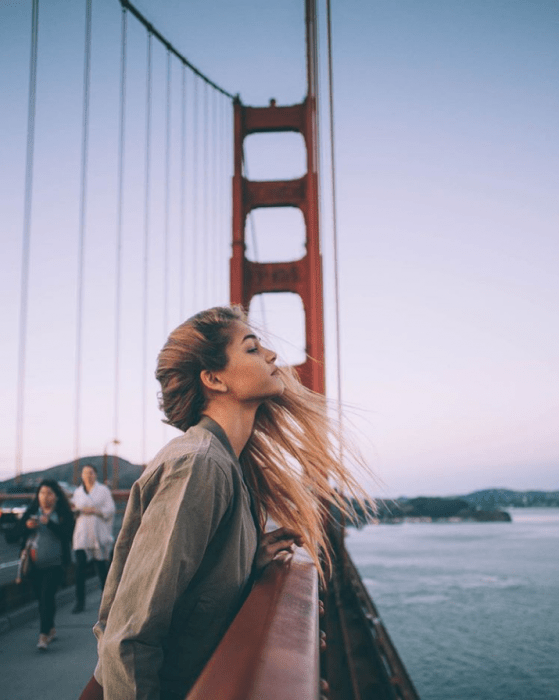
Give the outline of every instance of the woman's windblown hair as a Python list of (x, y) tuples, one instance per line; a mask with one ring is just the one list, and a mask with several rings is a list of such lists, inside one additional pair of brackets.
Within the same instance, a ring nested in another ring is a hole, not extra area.
[[(328, 575), (330, 568), (330, 553), (325, 528), (333, 513), (351, 518), (355, 515), (350, 502), (354, 499), (363, 507), (367, 495), (344, 463), (349, 460), (366, 474), (370, 474), (358, 452), (344, 443), (337, 424), (328, 414), (327, 399), (302, 385), (295, 370), (287, 367), (279, 367), (285, 389), (281, 396), (266, 399), (257, 410), (253, 432), (239, 458), (247, 482), (259, 506), (260, 523), (263, 529), (267, 518), (271, 518), (276, 524), (300, 532), (323, 580), (321, 558)], [(206, 405), (199, 374), (204, 369), (216, 371), (225, 368), (227, 361), (226, 349), (230, 339), (230, 327), (236, 321), (246, 322), (246, 315), (239, 306), (213, 308), (195, 315), (172, 332), (159, 356), (156, 377), (161, 384), (160, 407), (166, 417), (165, 422), (184, 431), (199, 422)]]

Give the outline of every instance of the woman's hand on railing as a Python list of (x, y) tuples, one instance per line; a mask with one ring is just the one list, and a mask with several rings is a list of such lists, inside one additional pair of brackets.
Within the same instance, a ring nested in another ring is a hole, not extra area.
[(260, 545), (256, 557), (256, 568), (260, 570), (266, 566), (282, 552), (293, 553), (293, 545), (302, 546), (304, 542), (303, 537), (299, 534), (287, 528), (282, 527), (270, 532), (264, 533), (261, 538)]

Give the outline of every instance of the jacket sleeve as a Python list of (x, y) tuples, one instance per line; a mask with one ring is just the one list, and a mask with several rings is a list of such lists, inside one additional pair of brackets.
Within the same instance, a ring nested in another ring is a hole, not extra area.
[(122, 570), (99, 646), (99, 665), (95, 675), (103, 687), (105, 700), (159, 700), (159, 673), (163, 660), (163, 646), (170, 627), (174, 605), (180, 595), (185, 591), (201, 563), (208, 545), (227, 511), (232, 498), (232, 486), (230, 478), (220, 465), (210, 460), (197, 456), (184, 459), (184, 464), (175, 464), (164, 479), (143, 514)]
[(111, 493), (109, 487), (103, 486), (100, 494), (101, 496), (96, 504), (96, 508), (101, 512), (102, 518), (106, 521), (111, 520), (114, 516), (116, 510), (114, 501)]
[(26, 523), (30, 516), (37, 513), (38, 507), (36, 506), (30, 505), (23, 514), (22, 518), (17, 521), (15, 528), (15, 539), (20, 543), (20, 551), (24, 548), (29, 536), (36, 533), (36, 531), (26, 527)]

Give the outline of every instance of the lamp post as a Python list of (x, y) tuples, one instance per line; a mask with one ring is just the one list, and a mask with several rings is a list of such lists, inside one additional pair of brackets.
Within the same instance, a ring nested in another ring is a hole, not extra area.
[[(110, 440), (105, 444), (103, 456), (103, 484), (107, 484), (108, 478), (108, 447), (112, 444), (116, 446), (120, 444), (120, 441), (115, 438)], [(115, 482), (115, 469), (116, 467), (117, 477), (116, 481), (118, 482), (118, 459), (115, 453), (113, 456), (113, 488), (115, 488), (114, 484)]]

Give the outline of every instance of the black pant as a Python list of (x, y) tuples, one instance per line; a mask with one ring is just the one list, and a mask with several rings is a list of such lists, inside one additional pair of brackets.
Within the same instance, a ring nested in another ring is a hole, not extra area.
[(40, 634), (48, 634), (54, 626), (55, 610), (56, 612), (55, 594), (57, 589), (63, 578), (63, 570), (62, 566), (51, 566), (42, 568), (34, 567), (31, 573), (31, 581), (35, 595), (39, 603), (40, 629)]
[[(75, 550), (76, 562), (76, 570), (75, 574), (76, 588), (76, 594), (77, 604), (82, 607), (85, 603), (85, 587), (87, 560), (87, 556), (85, 550)], [(104, 560), (94, 560), (96, 570), (100, 583), (101, 590), (103, 590), (107, 575), (108, 569), (108, 563)]]

